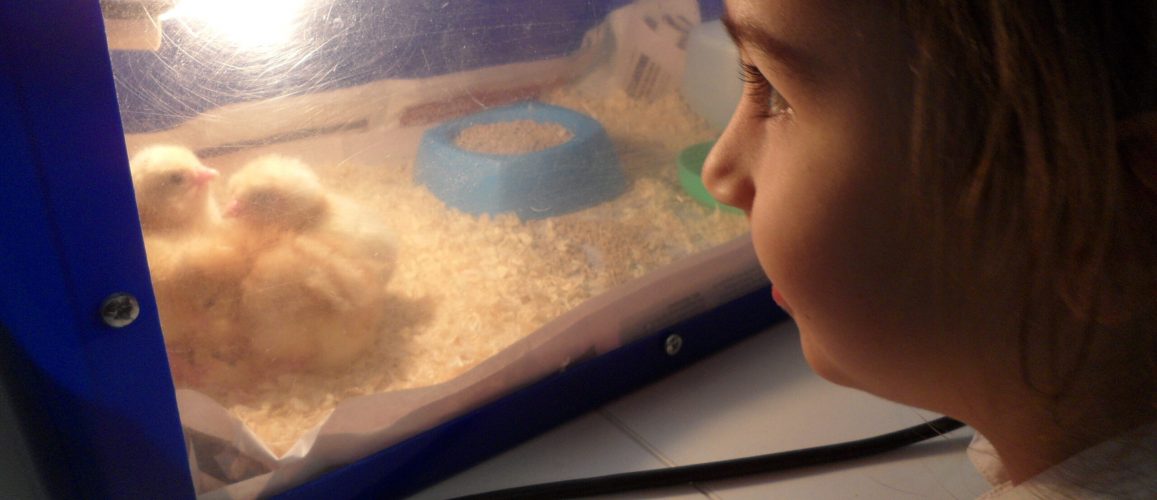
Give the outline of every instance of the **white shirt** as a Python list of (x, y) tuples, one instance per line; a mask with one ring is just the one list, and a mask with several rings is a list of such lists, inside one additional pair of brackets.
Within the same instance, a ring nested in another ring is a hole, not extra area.
[(968, 449), (968, 456), (978, 471), (994, 488), (979, 498), (983, 500), (1054, 499), (1157, 499), (1157, 423), (1153, 423), (1087, 449), (1017, 485), (1012, 484), (1005, 469), (990, 442), (977, 433)]

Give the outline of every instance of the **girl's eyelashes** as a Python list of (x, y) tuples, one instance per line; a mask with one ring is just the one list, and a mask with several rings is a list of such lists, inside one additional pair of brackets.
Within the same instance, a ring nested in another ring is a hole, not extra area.
[(779, 91), (773, 86), (756, 66), (740, 60), (739, 64), (740, 68), (740, 78), (745, 84), (746, 89), (745, 96), (758, 104), (762, 114), (768, 117), (778, 117), (792, 112), (792, 108)]

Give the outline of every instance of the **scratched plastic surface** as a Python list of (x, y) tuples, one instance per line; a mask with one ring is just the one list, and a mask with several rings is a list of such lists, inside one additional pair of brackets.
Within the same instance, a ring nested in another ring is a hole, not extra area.
[[(543, 370), (558, 369), (579, 355), (630, 339), (617, 331), (556, 359), (525, 346), (568, 315), (746, 234), (743, 216), (706, 206), (682, 191), (675, 165), (679, 152), (718, 134), (680, 94), (687, 34), (695, 25), (719, 15), (716, 2), (537, 1), (293, 0), (182, 0), (150, 2), (102, 1), (137, 202), (168, 353), (201, 494), (224, 487), (243, 497), (282, 488), (298, 479), (269, 483), (270, 473), (311, 454), (340, 421), (359, 429), (387, 429), (396, 421), (368, 423), (350, 415), (353, 403), (398, 409), (414, 393), (415, 407), (456, 396), (431, 392), (486, 377), (481, 371), (526, 365), (519, 356), (542, 356)], [(673, 308), (682, 316), (762, 284), (742, 272), (718, 298), (696, 292)], [(345, 452), (336, 454), (351, 460), (423, 429), (417, 426)], [(542, 374), (521, 369), (501, 376), (522, 384)], [(431, 418), (426, 427), (470, 408), (466, 402)]]

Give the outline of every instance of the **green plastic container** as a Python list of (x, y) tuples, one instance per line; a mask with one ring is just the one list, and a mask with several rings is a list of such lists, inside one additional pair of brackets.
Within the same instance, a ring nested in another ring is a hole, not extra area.
[(681, 151), (677, 158), (678, 173), (680, 182), (685, 192), (701, 204), (710, 208), (717, 208), (725, 213), (743, 214), (742, 210), (719, 202), (713, 198), (702, 183), (701, 174), (704, 163), (714, 143), (711, 141), (690, 146)]

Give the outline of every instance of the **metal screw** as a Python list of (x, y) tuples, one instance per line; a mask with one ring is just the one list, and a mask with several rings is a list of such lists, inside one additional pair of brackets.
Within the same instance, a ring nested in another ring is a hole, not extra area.
[(670, 334), (665, 341), (665, 350), (668, 355), (674, 356), (680, 351), (683, 344), (683, 340), (681, 336), (677, 334)]
[(139, 303), (133, 295), (126, 293), (114, 293), (106, 298), (101, 305), (100, 312), (102, 318), (105, 324), (114, 328), (120, 328), (128, 325), (135, 321), (139, 315), (140, 309)]

